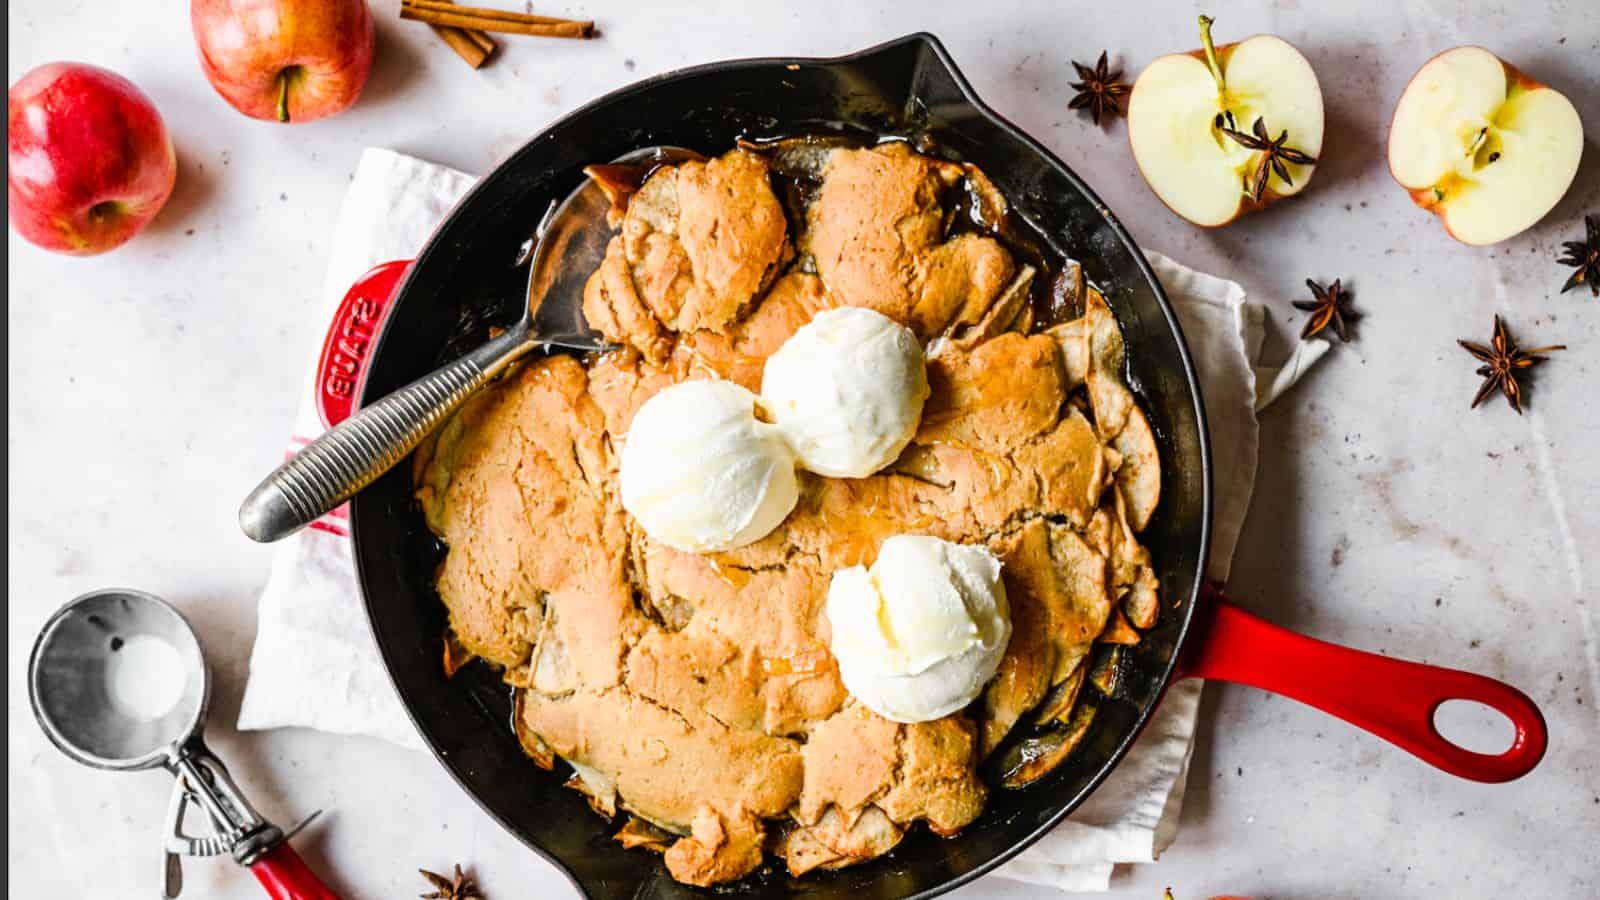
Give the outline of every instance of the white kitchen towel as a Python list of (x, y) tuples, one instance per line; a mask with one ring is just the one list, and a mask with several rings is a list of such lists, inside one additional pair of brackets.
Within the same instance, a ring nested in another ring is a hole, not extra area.
[[(342, 511), (278, 543), (259, 605), (258, 630), (237, 727), (244, 730), (299, 726), (332, 732), (377, 736), (410, 748), (422, 747), (385, 674), (362, 610)], [(1202, 382), (1214, 455), (1216, 502), (1209, 574), (1225, 580), (1253, 486), (1257, 446), (1256, 411), (1289, 387), (1326, 349), (1322, 342), (1302, 342), (1282, 370), (1255, 368), (1264, 333), (1265, 307), (1248, 302), (1240, 285), (1189, 269), (1158, 254), (1147, 252), (1179, 315)], [(997, 873), (1001, 876), (1077, 891), (1106, 890), (1114, 864), (1152, 861), (1173, 840), (1198, 710), (1200, 683), (1175, 684), (1138, 742), (1101, 788), (1056, 831)], [(374, 264), (414, 256), (441, 218), (472, 183), (470, 176), (386, 150), (368, 149), (363, 155), (339, 213), (317, 321), (329, 323), (350, 285)], [(290, 453), (325, 430), (317, 411), (315, 357), (303, 391), (289, 449)]]
[[(403, 710), (380, 660), (359, 595), (343, 508), (276, 544), (268, 580), (259, 600), (257, 634), (238, 722), (241, 731), (298, 725), (328, 732), (377, 736), (412, 749), (425, 747)], [(318, 364), (323, 337), (346, 292), (371, 266), (414, 257), (442, 218), (475, 181), (471, 176), (388, 150), (369, 148), (363, 153), (339, 211), (317, 316), (318, 332), (287, 452), (293, 452), (326, 430), (318, 410)]]

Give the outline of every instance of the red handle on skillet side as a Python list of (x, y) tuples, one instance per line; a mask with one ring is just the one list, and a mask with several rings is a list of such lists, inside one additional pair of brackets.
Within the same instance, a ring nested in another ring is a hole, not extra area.
[[(1533, 701), (1516, 688), (1481, 675), (1386, 657), (1320, 641), (1269, 623), (1237, 607), (1208, 585), (1194, 620), (1192, 634), (1178, 666), (1177, 677), (1201, 677), (1250, 685), (1309, 704), (1393, 743), (1438, 768), (1463, 778), (1486, 783), (1506, 782), (1525, 775), (1537, 765), (1546, 750), (1548, 737), (1544, 718)], [(1441, 736), (1432, 718), (1442, 702), (1454, 699), (1477, 701), (1495, 709), (1511, 721), (1516, 731), (1511, 747), (1501, 754), (1485, 754), (1464, 749)]]
[(347, 291), (330, 322), (317, 365), (315, 389), (318, 413), (325, 427), (331, 428), (350, 416), (357, 404), (357, 394), (370, 359), (370, 351), (393, 300), (395, 292), (413, 260), (396, 260), (377, 265), (358, 278)]
[(255, 861), (249, 867), (271, 900), (339, 900), (338, 895), (328, 888), (304, 862), (285, 839)]

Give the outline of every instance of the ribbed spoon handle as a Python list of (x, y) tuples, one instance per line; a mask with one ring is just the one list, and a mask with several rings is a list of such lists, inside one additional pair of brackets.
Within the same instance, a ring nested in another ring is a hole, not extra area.
[(340, 505), (402, 460), (471, 395), (514, 359), (531, 347), (524, 332), (512, 331), (492, 341), (462, 359), (437, 370), (362, 409), (312, 441), (263, 480), (244, 501), (239, 511), (239, 524), (247, 536), (259, 542), (273, 542), (294, 533)]

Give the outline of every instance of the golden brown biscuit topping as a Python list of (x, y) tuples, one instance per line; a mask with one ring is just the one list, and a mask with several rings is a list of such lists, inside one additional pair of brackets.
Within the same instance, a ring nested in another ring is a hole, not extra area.
[[(830, 151), (803, 235), (789, 236), (764, 157), (745, 150), (657, 171), (632, 198), (603, 264), (590, 279), (583, 306), (593, 326), (625, 347), (584, 364), (570, 357), (536, 358), (478, 395), (417, 454), (416, 490), (431, 529), (450, 547), (436, 578), (456, 638), (518, 688), (518, 734), (538, 764), (571, 763), (575, 785), (603, 815), (627, 814), (617, 839), (661, 852), (673, 878), (702, 886), (742, 877), (760, 864), (767, 846), (795, 872), (846, 865), (888, 852), (919, 819), (941, 835), (957, 832), (981, 813), (987, 792), (976, 766), (1023, 723), (1060, 736), (1075, 708), (1091, 648), (1113, 620), (1154, 623), (1156, 579), (1137, 537), (1159, 499), (1159, 462), (1149, 426), (1121, 379), (1121, 334), (1099, 295), (1089, 290), (1084, 317), (1035, 334), (1024, 301), (1033, 275), (990, 236), (947, 233), (951, 190), (969, 178), (992, 216), (1003, 201), (980, 174), (892, 145)], [(864, 479), (829, 479), (801, 472), (801, 500), (783, 524), (764, 539), (725, 553), (693, 555), (652, 542), (617, 500), (617, 458), (634, 414), (651, 395), (682, 380), (717, 377), (757, 389), (764, 360), (820, 309), (868, 305), (935, 341), (928, 365), (931, 393), (917, 437), (892, 466)], [(1015, 634), (997, 675), (969, 710), (907, 726), (883, 719), (850, 698), (839, 678), (822, 609), (832, 572), (872, 561), (883, 539), (904, 532), (986, 545), (1001, 558)], [(787, 270), (793, 240), (802, 262)]]
[(608, 246), (604, 262), (585, 290), (584, 311), (591, 325), (613, 342), (630, 345), (654, 362), (666, 358), (673, 333), (700, 330), (722, 331), (745, 311), (753, 299), (768, 287), (792, 254), (782, 209), (770, 186), (768, 165), (762, 157), (742, 149), (712, 160), (687, 162), (657, 170), (629, 201), (618, 234)]

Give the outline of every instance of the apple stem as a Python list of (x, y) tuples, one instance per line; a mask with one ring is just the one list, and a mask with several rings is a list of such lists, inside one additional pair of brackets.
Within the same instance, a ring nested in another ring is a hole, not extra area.
[(289, 122), (288, 99), (289, 77), (290, 70), (286, 68), (278, 73), (278, 94), (276, 111), (278, 120), (284, 122)]
[[(1207, 15), (1200, 15), (1198, 20), (1201, 39), (1207, 65), (1217, 85), (1219, 96), (1225, 97), (1226, 90), (1224, 77), (1220, 63), (1217, 57), (1211, 33), (1211, 27), (1215, 21)], [(1222, 105), (1226, 106), (1225, 98)]]

